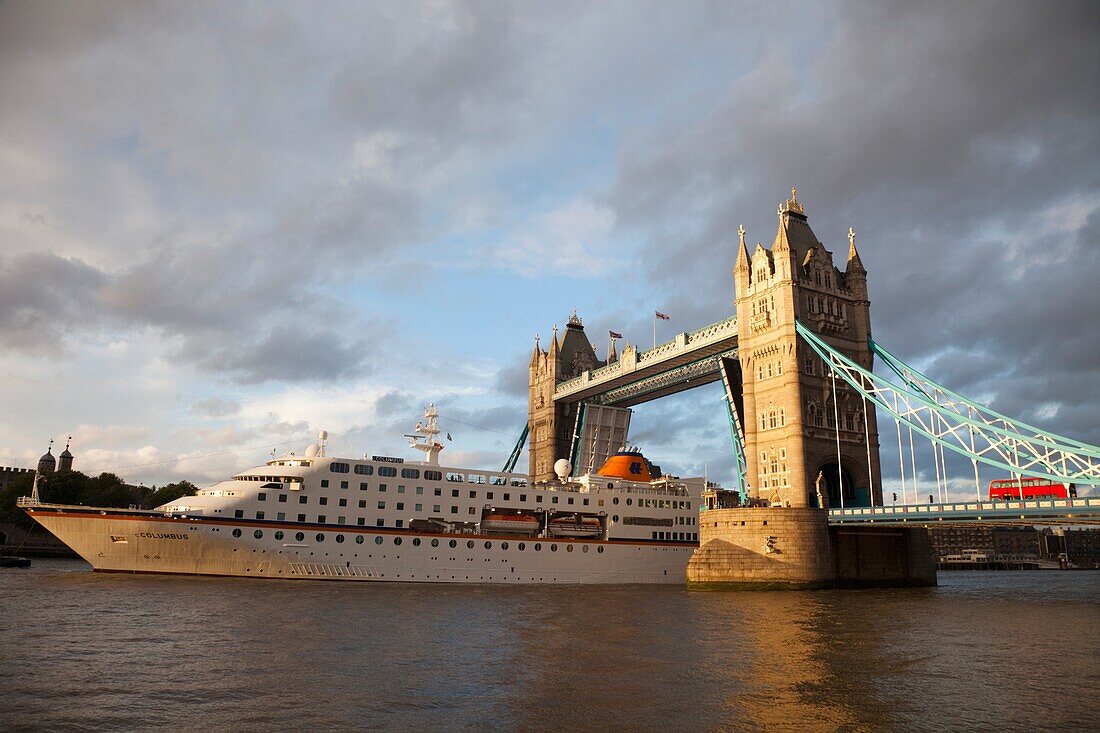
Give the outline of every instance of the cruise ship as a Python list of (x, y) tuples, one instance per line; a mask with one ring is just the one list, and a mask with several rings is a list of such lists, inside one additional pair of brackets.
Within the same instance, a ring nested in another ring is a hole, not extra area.
[(625, 448), (609, 457), (597, 471), (571, 478), (569, 461), (559, 460), (555, 466), (557, 480), (533, 485), (524, 474), (441, 466), (438, 415), (431, 405), (409, 439), (420, 460), (377, 455), (356, 459), (327, 456), (325, 433), (301, 455), (289, 453), (153, 510), (104, 508), (40, 503), (37, 492), (19, 501), (27, 513), (100, 571), (323, 580), (461, 583), (560, 584), (683, 583), (687, 561), (698, 544), (698, 519), (705, 478), (681, 479), (664, 475), (638, 451)]

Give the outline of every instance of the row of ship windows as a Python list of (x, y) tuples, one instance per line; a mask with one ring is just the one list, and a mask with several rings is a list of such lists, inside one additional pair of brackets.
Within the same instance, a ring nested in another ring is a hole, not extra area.
[[(287, 520), (286, 512), (277, 512), (275, 521), (288, 521), (307, 522), (307, 514), (299, 513), (296, 520)], [(684, 525), (696, 525), (696, 519), (692, 517), (678, 516), (675, 524)], [(266, 512), (258, 509), (255, 513), (255, 519), (260, 520), (266, 519)], [(321, 524), (327, 523), (327, 515), (318, 513), (316, 523)], [(443, 514), (441, 505), (432, 505), (432, 514), (437, 515)], [(244, 510), (234, 510), (234, 519), (244, 519)], [(342, 525), (347, 523), (347, 516), (338, 516), (335, 524)], [(366, 517), (358, 517), (355, 522), (359, 526), (366, 526)], [(384, 518), (376, 518), (376, 526), (382, 527), (386, 526)], [(424, 512), (423, 504), (415, 503), (413, 511)], [(468, 514), (476, 517), (478, 510), (474, 507), (468, 507)], [(398, 502), (395, 509), (402, 512), (405, 508), (404, 502)], [(450, 509), (450, 514), (459, 514), (459, 507), (452, 505)], [(404, 520), (396, 519), (395, 526), (401, 529), (404, 525)], [(620, 518), (617, 514), (612, 516), (612, 523), (618, 523)], [(378, 509), (382, 510), (386, 508), (384, 502), (378, 502)], [(635, 524), (631, 517), (627, 517), (626, 524)], [(360, 501), (359, 508), (365, 508), (365, 501)], [(660, 520), (671, 524), (672, 519)]]
[(698, 533), (656, 531), (652, 533), (652, 539), (657, 540), (685, 540), (698, 541)]
[[(639, 498), (636, 505), (645, 508), (678, 509), (691, 509), (691, 502), (686, 500), (674, 500)], [(258, 492), (257, 501), (267, 501), (267, 492)], [(308, 495), (301, 494), (297, 497), (302, 505), (308, 503)], [(378, 484), (378, 490), (381, 494), (387, 492), (388, 488), (386, 484)], [(328, 497), (322, 496), (317, 498), (320, 505), (327, 505)], [(451, 489), (451, 498), (459, 498), (460, 490)], [(567, 496), (566, 505), (575, 505), (575, 497)], [(424, 487), (416, 487), (415, 495), (425, 495)], [(287, 494), (277, 494), (279, 502), (286, 503)], [(398, 484), (397, 493), (402, 494), (406, 493), (406, 487)], [(433, 496), (442, 496), (442, 489), (436, 487), (433, 491)], [(551, 504), (558, 504), (560, 496), (551, 495)], [(486, 492), (486, 500), (494, 500), (495, 492)], [(536, 503), (543, 503), (543, 494), (535, 494)], [(506, 491), (503, 495), (503, 501), (511, 501), (511, 494)], [(633, 498), (627, 497), (624, 502), (628, 506), (632, 506), (634, 502)], [(469, 491), (469, 499), (477, 499), (477, 491)], [(527, 502), (527, 494), (519, 494), (521, 504)], [(590, 506), (590, 498), (582, 498), (582, 506)], [(368, 484), (364, 482), (359, 485), (359, 490), (368, 490)], [(340, 489), (348, 489), (348, 481), (341, 481)], [(620, 504), (620, 497), (612, 497), (612, 505)], [(339, 506), (347, 506), (347, 499), (339, 498)], [(322, 488), (328, 488), (328, 480), (322, 480), (321, 484)], [(599, 499), (598, 506), (604, 506), (604, 499)], [(379, 508), (384, 508), (384, 502), (379, 501)], [(360, 501), (358, 506), (365, 507), (364, 501)]]
[[(326, 535), (322, 532), (318, 532), (314, 538), (317, 543), (325, 542)], [(404, 539), (399, 536), (394, 536), (391, 542), (396, 546), (402, 546)], [(294, 541), (301, 542), (305, 541), (305, 533), (297, 532), (294, 536)], [(415, 547), (421, 546), (423, 539), (415, 536), (410, 542)], [(257, 539), (262, 539), (264, 535), (263, 530), (254, 530), (253, 536)], [(382, 545), (385, 541), (383, 536), (374, 536), (375, 545)], [(508, 550), (511, 545), (508, 541), (498, 543), (501, 550)], [(362, 545), (365, 541), (364, 535), (356, 535), (354, 542)], [(282, 531), (276, 531), (273, 536), (277, 540), (283, 540), (285, 536)], [(239, 539), (242, 535), (242, 530), (238, 528), (232, 531), (232, 536)], [(441, 541), (437, 538), (432, 538), (430, 542), (431, 547), (439, 547)], [(527, 543), (519, 542), (516, 546), (519, 551), (526, 551)], [(343, 543), (346, 535), (338, 534), (334, 537), (337, 543)], [(448, 546), (453, 549), (457, 547), (458, 541), (453, 539), (448, 541)], [(469, 549), (473, 549), (476, 544), (474, 540), (468, 540), (465, 545)], [(558, 551), (558, 544), (552, 542), (549, 546), (550, 551), (554, 552)], [(542, 543), (534, 543), (532, 546), (535, 551), (542, 551)], [(484, 549), (492, 549), (493, 541), (484, 541)], [(565, 545), (567, 552), (573, 552), (575, 546), (571, 543)], [(586, 553), (590, 551), (589, 544), (582, 544), (581, 551)], [(597, 546), (596, 550), (599, 554), (604, 552), (603, 546)]]
[[(420, 479), (422, 474), (425, 480), (434, 481), (440, 481), (444, 479), (444, 472), (433, 470), (423, 470), (412, 468), (403, 468), (399, 469), (389, 466), (379, 466), (377, 470), (377, 475), (385, 477), (396, 477), (399, 471), (401, 477), (407, 479)], [(459, 473), (450, 472), (446, 473), (446, 481), (457, 482), (466, 482), (480, 484), (488, 483), (494, 485), (508, 485), (508, 480), (502, 476), (487, 476), (476, 474), (463, 475)], [(349, 473), (352, 469), (350, 464), (342, 462), (330, 462), (329, 471), (333, 473)], [(360, 475), (374, 475), (376, 467), (357, 463), (354, 467), (354, 473)], [(519, 479), (512, 479), (511, 486), (526, 486), (526, 480)]]

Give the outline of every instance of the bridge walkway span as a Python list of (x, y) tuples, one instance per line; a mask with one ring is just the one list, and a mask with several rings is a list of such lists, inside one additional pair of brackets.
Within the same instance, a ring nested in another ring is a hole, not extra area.
[(645, 351), (626, 349), (618, 360), (555, 385), (553, 398), (556, 403), (591, 402), (624, 407), (642, 403), (721, 379), (718, 356), (736, 356), (737, 342), (737, 319), (733, 316), (693, 331), (679, 334), (672, 340)]
[(1100, 496), (1083, 498), (1011, 501), (978, 501), (938, 504), (837, 508), (829, 509), (829, 523), (834, 524), (897, 524), (939, 522), (1039, 524), (1100, 524)]

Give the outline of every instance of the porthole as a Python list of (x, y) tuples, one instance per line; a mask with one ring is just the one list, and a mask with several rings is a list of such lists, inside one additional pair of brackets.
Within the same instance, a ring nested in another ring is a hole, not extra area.
[(614, 523), (618, 523), (619, 519), (619, 516), (617, 515), (613, 515), (612, 520)]
[(323, 542), (325, 537), (323, 533), (317, 533), (315, 537), (315, 540), (319, 543)]
[(567, 552), (573, 552), (573, 548), (574, 549), (572, 544), (567, 544), (566, 547)]
[(487, 550), (492, 548), (492, 543), (488, 541), (487, 540), (484, 544), (485, 549), (487, 549)]
[(384, 542), (383, 537), (377, 535), (374, 539), (375, 544), (380, 545)]
[(402, 538), (400, 537), (394, 537), (394, 544), (398, 546), (402, 544)]
[(413, 538), (412, 543), (413, 546), (420, 546), (421, 544), (421, 539), (419, 538)]
[(597, 548), (597, 552), (599, 553), (603, 553), (604, 551), (604, 547), (602, 546), (598, 546)]
[(241, 537), (242, 533), (241, 529), (237, 528), (235, 528), (232, 532), (232, 537), (237, 538)]
[(431, 546), (434, 547), (438, 547), (439, 545), (439, 541), (436, 537), (431, 540)]
[(304, 541), (304, 533), (302, 532), (297, 532), (295, 535), (295, 540), (299, 542), (300, 542)]
[(474, 546), (474, 541), (470, 540), (468, 541), (467, 542), (467, 547), (468, 549), (472, 549)]
[(628, 506), (632, 505), (632, 500), (629, 496), (626, 500), (626, 505)]
[(354, 541), (358, 544), (362, 544), (364, 543), (364, 539), (363, 535), (357, 535)]
[(518, 548), (520, 551), (524, 551), (525, 549), (525, 543), (521, 542), (518, 544)]
[(618, 505), (619, 503), (619, 497), (614, 497), (613, 499), (613, 503), (614, 505)]
[(343, 543), (345, 538), (343, 534), (339, 534), (337, 535), (336, 535), (335, 539), (337, 543)]
[(284, 537), (284, 533), (281, 531), (276, 531), (273, 537), (277, 540), (282, 540)]
[(552, 552), (556, 552), (557, 550), (557, 545), (555, 544), (551, 544), (550, 549)]
[(449, 547), (452, 548), (456, 548), (457, 544), (456, 540), (450, 540), (449, 543)]
[(257, 539), (262, 539), (263, 535), (263, 531), (258, 529), (254, 531), (254, 537)]
[(535, 551), (541, 551), (541, 543), (536, 543), (534, 546)]
[(509, 546), (507, 542), (502, 542), (501, 545), (501, 549), (503, 550), (507, 550)]
[(587, 545), (583, 545), (582, 548), (582, 552), (587, 553), (589, 552), (589, 546)]

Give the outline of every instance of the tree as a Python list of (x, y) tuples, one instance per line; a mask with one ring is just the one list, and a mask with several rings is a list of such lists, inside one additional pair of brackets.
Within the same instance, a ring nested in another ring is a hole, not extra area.
[(142, 505), (146, 508), (153, 508), (173, 501), (183, 496), (191, 496), (197, 494), (197, 486), (188, 481), (184, 480), (179, 482), (171, 483), (159, 488), (154, 487), (153, 491), (143, 499)]

